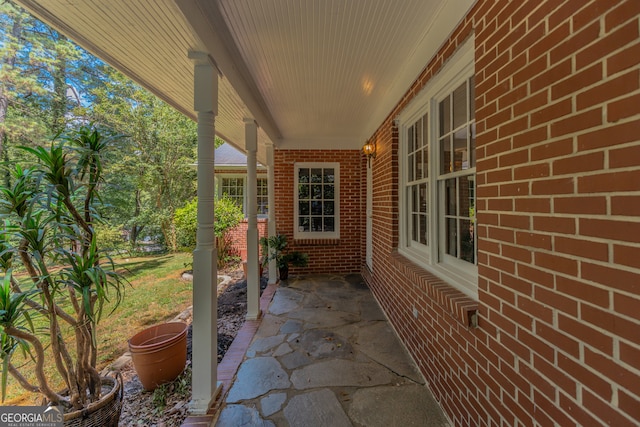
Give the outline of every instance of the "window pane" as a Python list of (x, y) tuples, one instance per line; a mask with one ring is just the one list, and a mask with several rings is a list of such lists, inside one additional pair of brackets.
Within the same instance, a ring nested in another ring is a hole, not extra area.
[(473, 225), (472, 221), (468, 220), (460, 220), (460, 258), (471, 263), (475, 263), (474, 236), (473, 229)]
[(423, 134), (424, 142), (423, 147), (424, 145), (423, 156), (423, 174), (425, 178), (429, 178), (429, 169), (428, 165), (429, 157), (428, 132), (428, 116), (426, 113), (423, 119)]
[(440, 173), (445, 174), (451, 172), (451, 155), (450, 136), (446, 136), (440, 140), (440, 151), (441, 155), (440, 164)]
[(418, 214), (413, 214), (412, 217), (412, 225), (411, 240), (418, 242), (420, 239), (420, 235), (419, 237), (420, 231), (420, 215)]
[(333, 216), (335, 211), (334, 208), (334, 202), (330, 201), (325, 201), (324, 203), (323, 210), (323, 214), (326, 215)]
[(419, 207), (420, 202), (419, 185), (415, 185), (411, 187), (412, 197), (411, 195), (412, 201), (412, 211), (415, 212), (419, 212), (420, 208)]
[(312, 217), (311, 220), (311, 231), (316, 231), (318, 232), (323, 231), (323, 224), (322, 217)]
[(410, 182), (415, 180), (414, 160), (414, 154), (410, 154), (408, 157), (408, 171), (407, 180)]
[(422, 169), (423, 165), (422, 160), (422, 153), (421, 151), (417, 151), (414, 158), (415, 162), (415, 172), (416, 176), (415, 179), (418, 180), (422, 179)]
[(335, 188), (333, 184), (329, 184), (324, 186), (324, 199), (327, 200), (334, 200), (334, 190)]
[(411, 153), (416, 150), (415, 149), (415, 148), (414, 127), (415, 126), (412, 126), (408, 128), (407, 140), (408, 144), (408, 152)]
[(462, 217), (470, 217), (470, 200), (471, 196), (470, 191), (470, 181), (468, 176), (460, 178), (458, 182), (459, 186), (459, 201), (458, 201), (460, 209), (458, 214)]
[(427, 245), (428, 234), (427, 217), (426, 215), (420, 215), (420, 243)]
[(475, 127), (475, 123), (472, 123), (469, 128), (470, 138), (470, 167), (472, 168), (476, 166), (476, 155)]
[(321, 199), (322, 197), (322, 186), (321, 184), (311, 185), (311, 198), (314, 199)]
[(320, 201), (312, 201), (311, 204), (311, 215), (322, 215), (322, 202)]
[(335, 181), (335, 173), (333, 168), (326, 168), (328, 169), (324, 169), (324, 183), (334, 183)]
[(312, 183), (318, 183), (322, 182), (322, 169), (316, 168), (312, 168), (314, 169), (311, 169), (310, 179)]
[(474, 77), (472, 76), (469, 80), (469, 99), (470, 103), (469, 114), (468, 120), (470, 121), (474, 120), (475, 116), (475, 86)]
[(453, 93), (453, 129), (456, 129), (467, 122), (468, 113), (467, 112), (467, 85), (464, 81)]
[(333, 232), (335, 227), (334, 224), (334, 218), (332, 217), (325, 217), (324, 220), (324, 231), (329, 232)]
[(307, 168), (300, 168), (298, 173), (298, 177), (299, 183), (308, 183), (309, 181), (309, 169)]
[(445, 183), (446, 187), (445, 193), (446, 197), (446, 215), (457, 215), (456, 190), (456, 178), (452, 179), (447, 179)]
[(442, 136), (450, 132), (451, 128), (450, 115), (450, 98), (448, 97), (439, 103), (439, 130), (440, 128), (439, 136)]
[(454, 218), (446, 218), (446, 253), (455, 257), (457, 257), (457, 220)]
[(454, 132), (454, 137), (453, 141), (454, 145), (454, 171), (458, 171), (470, 168), (469, 167), (469, 154), (467, 144), (467, 132), (469, 128), (465, 127)]
[(309, 217), (300, 217), (299, 220), (299, 231), (303, 232), (307, 232), (310, 231)]
[(309, 215), (310, 211), (309, 202), (307, 201), (300, 201), (299, 204), (299, 215)]
[(299, 200), (307, 200), (310, 198), (309, 189), (309, 185), (304, 184), (300, 184), (298, 190), (298, 194)]
[(426, 214), (428, 211), (428, 188), (426, 183), (422, 183), (419, 188), (420, 206), (420, 212)]

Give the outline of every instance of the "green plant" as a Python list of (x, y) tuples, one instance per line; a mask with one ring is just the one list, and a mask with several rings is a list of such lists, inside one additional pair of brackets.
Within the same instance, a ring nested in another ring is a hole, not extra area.
[(271, 237), (262, 237), (260, 241), (262, 256), (262, 263), (265, 267), (270, 260), (275, 260), (282, 280), (286, 279), (288, 275), (288, 270), (290, 265), (297, 267), (307, 267), (309, 258), (308, 254), (298, 251), (289, 251), (287, 236), (283, 234), (279, 234)]
[[(102, 184), (102, 157), (113, 140), (91, 127), (81, 127), (78, 131), (51, 143), (50, 147), (22, 148), (36, 161), (28, 169), (16, 164), (13, 170), (13, 186), (0, 187), (0, 216), (5, 222), (0, 231), (0, 268), (3, 275), (0, 300), (0, 339), (1, 343), (3, 398), (8, 375), (12, 375), (25, 390), (41, 393), (51, 404), (64, 406), (66, 411), (82, 409), (101, 398), (101, 380), (96, 366), (98, 348), (95, 328), (108, 302), (114, 310), (122, 299), (126, 280), (116, 271), (113, 262), (99, 250), (95, 228), (98, 221), (99, 189)], [(54, 391), (55, 378), (45, 375), (45, 363), (52, 360), (58, 374), (67, 388), (66, 394)], [(22, 349), (35, 363), (16, 366), (11, 361), (16, 349)], [(35, 384), (20, 370), (35, 371)], [(47, 328), (33, 327), (36, 320)], [(13, 269), (20, 269), (20, 276), (13, 274)], [(66, 335), (66, 329), (74, 332)]]
[[(241, 208), (228, 196), (224, 195), (223, 197), (216, 200), (214, 207), (214, 231), (216, 238), (218, 257), (217, 263), (220, 269), (235, 258), (231, 252), (232, 245), (227, 236), (228, 231), (237, 226), (244, 218)], [(187, 202), (183, 207), (176, 210), (174, 217), (176, 227), (178, 243), (181, 246), (193, 250), (196, 245), (197, 219), (197, 197), (191, 201)]]

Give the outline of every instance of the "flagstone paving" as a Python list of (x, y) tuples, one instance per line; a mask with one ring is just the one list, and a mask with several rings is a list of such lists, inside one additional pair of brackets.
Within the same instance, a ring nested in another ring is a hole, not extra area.
[(277, 289), (224, 401), (215, 425), (219, 427), (258, 426), (320, 427), (361, 426), (450, 426), (426, 386), (423, 379), (386, 320), (377, 303), (359, 275), (318, 275), (291, 279)]

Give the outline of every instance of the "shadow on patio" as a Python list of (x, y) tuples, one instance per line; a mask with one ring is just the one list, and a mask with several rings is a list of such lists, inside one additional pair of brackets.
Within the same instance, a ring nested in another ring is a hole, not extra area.
[[(223, 396), (219, 404), (216, 426), (412, 426), (441, 426), (449, 424), (424, 384), (424, 380), (405, 351), (360, 275), (316, 275), (292, 279), (278, 287), (270, 286), (265, 290), (261, 302), (264, 315), (260, 322), (247, 322), (218, 368), (219, 380), (224, 383)], [(211, 423), (212, 417), (191, 417), (182, 425), (201, 425)]]

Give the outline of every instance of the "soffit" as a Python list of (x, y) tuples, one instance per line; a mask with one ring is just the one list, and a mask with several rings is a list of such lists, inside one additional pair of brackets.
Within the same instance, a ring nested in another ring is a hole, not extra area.
[(471, 6), (473, 0), (356, 0), (352, 1), (336, 0), (310, 1), (306, 0), (158, 0), (143, 2), (124, 0), (17, 0), (37, 16), (149, 89), (179, 110), (193, 118), (193, 62), (186, 57), (188, 51), (204, 51), (210, 55), (222, 73), (219, 88), (219, 115), (216, 121), (216, 131), (235, 146), (244, 147), (244, 117), (254, 117), (259, 125), (259, 160), (264, 161), (264, 145), (270, 140), (280, 148), (359, 148), (385, 118), (429, 60)]

